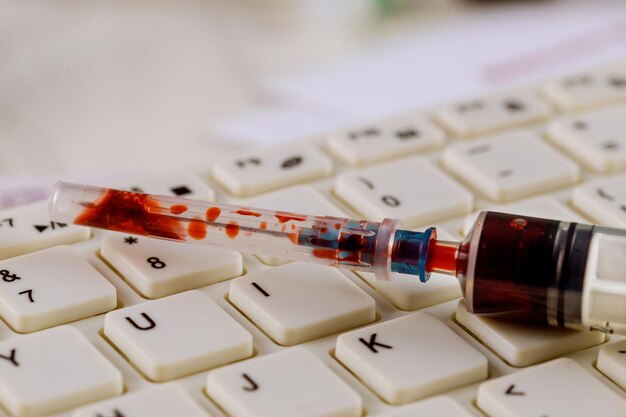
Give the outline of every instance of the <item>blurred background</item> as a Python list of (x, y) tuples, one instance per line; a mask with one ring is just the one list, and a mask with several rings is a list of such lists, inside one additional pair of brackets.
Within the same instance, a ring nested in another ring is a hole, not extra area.
[(561, 72), (626, 57), (626, 2), (620, 0), (538, 1), (400, 0), (205, 0), (116, 0), (54, 1), (0, 0), (0, 208), (42, 197), (48, 184), (59, 178), (82, 180), (120, 178), (184, 169), (205, 172), (211, 162), (250, 148), (324, 134), (338, 127), (410, 111), (455, 99), (550, 77)]

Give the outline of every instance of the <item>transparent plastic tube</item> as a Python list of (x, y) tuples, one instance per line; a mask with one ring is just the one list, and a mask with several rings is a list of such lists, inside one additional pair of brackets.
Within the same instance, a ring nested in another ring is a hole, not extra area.
[(57, 221), (170, 240), (230, 249), (242, 252), (274, 256), (375, 273), (378, 278), (388, 280), (394, 272), (411, 273), (419, 276), (423, 282), (428, 279), (429, 274), (426, 270), (426, 254), (432, 239), (436, 236), (434, 227), (423, 233), (398, 230), (398, 221), (389, 219), (379, 222), (324, 216), (303, 215), (280, 211), (260, 209), (104, 188), (59, 182), (53, 188), (50, 198), (49, 212), (52, 219)]

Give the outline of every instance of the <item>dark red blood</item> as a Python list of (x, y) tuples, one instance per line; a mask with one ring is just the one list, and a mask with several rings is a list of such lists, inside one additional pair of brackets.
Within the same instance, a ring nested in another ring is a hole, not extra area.
[(170, 208), (170, 212), (173, 214), (180, 214), (184, 212), (188, 209), (186, 205), (172, 205)]
[(218, 207), (209, 207), (206, 212), (206, 216), (207, 220), (212, 222), (216, 220), (220, 215), (222, 210)]
[(255, 212), (245, 209), (240, 209), (234, 212), (234, 213), (242, 215), (249, 216), (260, 217), (261, 215), (261, 213)]
[(267, 228), (267, 224), (266, 222), (262, 222), (260, 223), (260, 227), (262, 230), (266, 230)]
[(328, 232), (328, 228), (326, 227), (322, 227), (321, 229), (320, 227), (320, 232), (322, 233), (326, 233)]
[(231, 221), (229, 224), (225, 225), (225, 232), (228, 237), (232, 239), (236, 238), (239, 232), (239, 226), (236, 221)]
[(206, 223), (199, 219), (194, 219), (189, 222), (188, 227), (188, 233), (193, 239), (200, 240), (205, 238), (207, 233)]
[(306, 217), (291, 213), (287, 212), (278, 212), (274, 215), (278, 220), (281, 223), (285, 223), (291, 220), (294, 221), (302, 221), (306, 220)]
[(341, 228), (341, 224), (339, 223), (335, 223), (333, 227), (337, 230), (339, 230)]
[(158, 214), (160, 207), (149, 195), (134, 192), (117, 190), (107, 190), (105, 194), (92, 203), (86, 204), (86, 208), (74, 220), (75, 224), (146, 236), (152, 236), (178, 240), (184, 240), (181, 234), (183, 227), (178, 219)]
[(332, 249), (313, 249), (312, 253), (314, 257), (320, 258), (336, 260), (337, 256), (337, 251)]

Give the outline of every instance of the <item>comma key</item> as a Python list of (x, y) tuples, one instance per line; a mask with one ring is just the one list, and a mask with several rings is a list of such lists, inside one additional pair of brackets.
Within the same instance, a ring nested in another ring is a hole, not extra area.
[(579, 364), (568, 358), (560, 358), (547, 363), (537, 365), (527, 369), (482, 383), (479, 387), (477, 397), (477, 406), (491, 417), (559, 416), (578, 417), (614, 417), (623, 416), (626, 409), (626, 400), (591, 375)]
[(0, 401), (13, 417), (37, 417), (57, 412), (121, 393), (123, 389), (122, 375), (111, 363), (76, 330), (68, 326), (64, 326), (0, 342)]

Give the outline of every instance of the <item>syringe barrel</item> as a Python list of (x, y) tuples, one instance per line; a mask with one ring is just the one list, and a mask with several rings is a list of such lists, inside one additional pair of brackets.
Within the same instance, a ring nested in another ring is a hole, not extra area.
[[(392, 255), (398, 222), (390, 219), (374, 222), (327, 216), (313, 216), (157, 195), (59, 182), (54, 186), (50, 197), (49, 214), (53, 220), (133, 234), (229, 249), (247, 253), (280, 257), (375, 273), (379, 279), (389, 279), (399, 263), (426, 278), (423, 262), (413, 264)], [(405, 231), (405, 239), (411, 247), (419, 249), (427, 246), (430, 235)]]
[(590, 225), (493, 212), (482, 212), (459, 250), (459, 276), (467, 307), (470, 312), (533, 322), (542, 322), (557, 326), (598, 330), (611, 333), (626, 331), (626, 231)]

